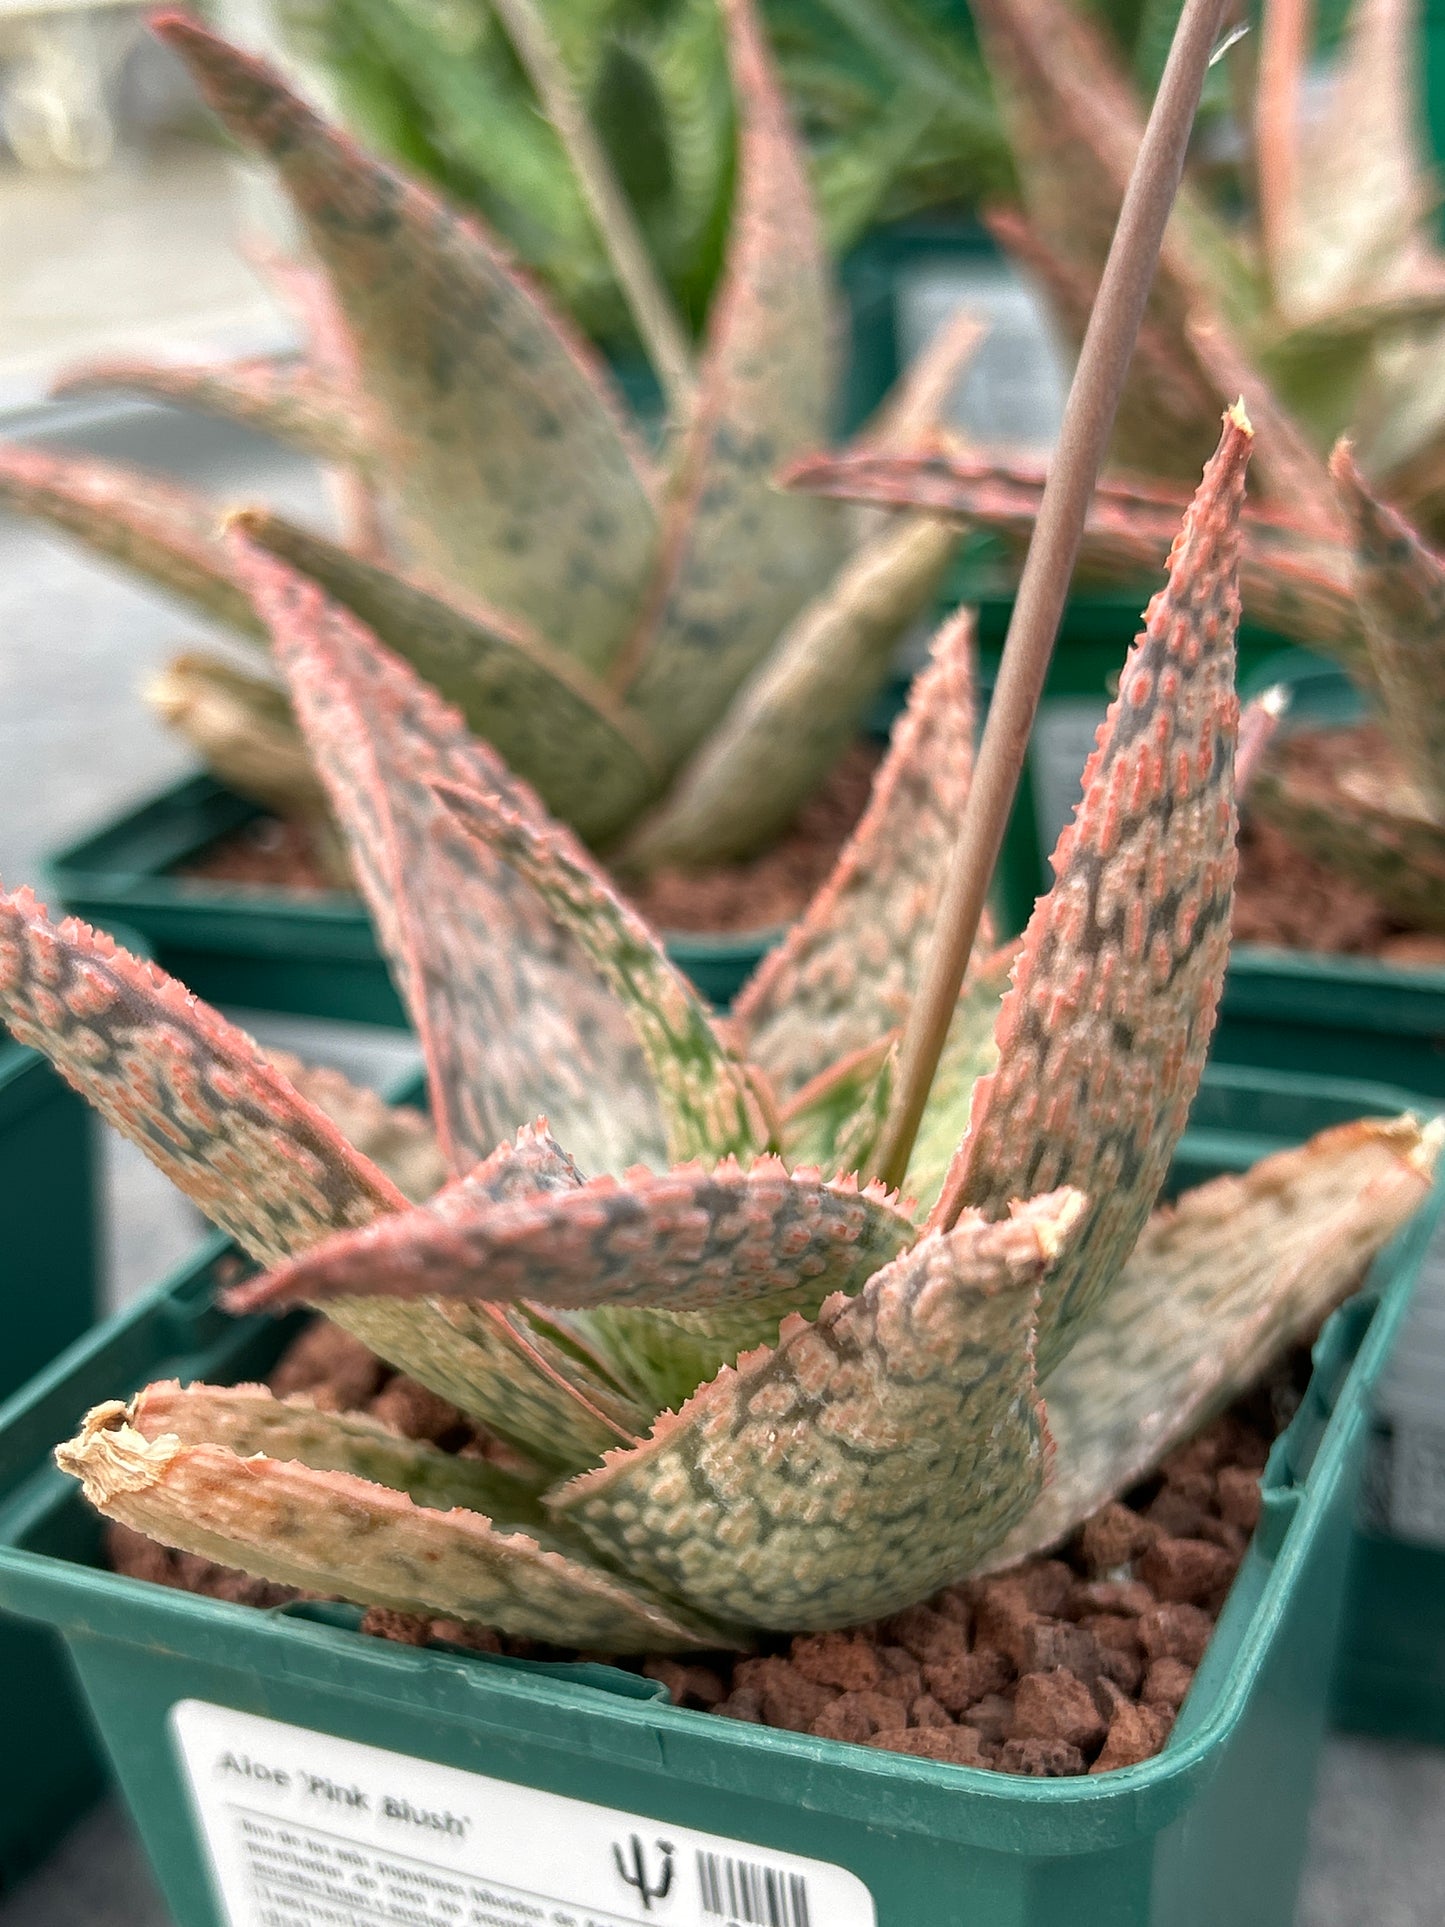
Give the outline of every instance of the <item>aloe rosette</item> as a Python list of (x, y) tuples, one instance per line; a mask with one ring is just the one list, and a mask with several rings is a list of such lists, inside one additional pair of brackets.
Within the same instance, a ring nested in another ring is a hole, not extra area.
[[(0, 1010), (267, 1270), (230, 1292), (235, 1310), (313, 1305), (514, 1448), (507, 1472), (254, 1387), (160, 1386), (96, 1409), (58, 1457), (102, 1512), (165, 1542), (309, 1590), (612, 1652), (746, 1644), (765, 1629), (826, 1629), (902, 1608), (945, 1583), (1053, 1543), (1228, 1399), (1337, 1300), (1430, 1187), (1437, 1135), (1410, 1118), (1359, 1122), (1155, 1208), (1201, 1070), (1225, 967), (1233, 874), (1237, 524), (1251, 431), (1235, 410), (1184, 525), (1090, 763), (1081, 805), (1056, 854), (1057, 879), (1015, 951), (979, 945), (966, 976), (901, 1196), (868, 1179), (890, 1101), (895, 1041), (930, 944), (938, 876), (970, 781), (973, 734), (968, 616), (941, 628), (853, 839), (805, 917), (761, 966), (726, 1025), (714, 1020), (580, 843), (418, 677), (345, 608), (238, 530), (227, 541), (233, 575), (265, 624), (425, 1053), (442, 1184), (416, 1134), (331, 1076), (296, 1078), (174, 981), (73, 922), (52, 925), (26, 892), (0, 901)], [(404, 1151), (410, 1196), (386, 1169)]]
[[(903, 517), (861, 528), (835, 505), (777, 491), (778, 467), (826, 441), (836, 393), (837, 350), (832, 279), (803, 159), (748, 0), (722, 6), (738, 123), (736, 175), (722, 277), (699, 352), (654, 452), (628, 414), (608, 370), (482, 226), (368, 155), (291, 91), (275, 70), (175, 13), (155, 19), (231, 135), (270, 164), (294, 209), (315, 266), (280, 270), (310, 342), (301, 358), (198, 367), (111, 361), (74, 372), (61, 391), (121, 386), (261, 427), (336, 469), (347, 481), (341, 541), (257, 508), (239, 516), (249, 538), (315, 581), (417, 669), (567, 824), (634, 870), (749, 855), (781, 830), (852, 739), (908, 625), (930, 604), (957, 537), (932, 517)], [(49, 521), (254, 641), (269, 640), (211, 504), (145, 475), (27, 449), (0, 449), (0, 505)], [(192, 650), (161, 679), (156, 700), (229, 783), (306, 822), (317, 822), (319, 791), (274, 682)]]

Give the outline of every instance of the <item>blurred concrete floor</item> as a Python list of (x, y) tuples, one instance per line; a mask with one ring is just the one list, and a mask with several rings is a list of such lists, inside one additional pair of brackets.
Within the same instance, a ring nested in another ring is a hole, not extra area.
[[(188, 759), (145, 709), (139, 687), (176, 645), (205, 632), (189, 613), (87, 559), (62, 541), (0, 518), (0, 873), (8, 884), (36, 880), (43, 853), (184, 771)], [(99, 213), (100, 259), (93, 267), (92, 233), (66, 188), (0, 172), (0, 248), (17, 269), (0, 292), (0, 398), (31, 399), (48, 368), (47, 339), (68, 354), (122, 344), (99, 333), (113, 289), (125, 347), (250, 347), (278, 337), (283, 324), (238, 258), (230, 238), (237, 200), (211, 152), (173, 150), (134, 164), (128, 183), (79, 182), (74, 193)], [(1441, 1927), (1445, 1920), (1445, 1752), (1336, 1737), (1329, 1742), (1315, 1807), (1309, 1863), (1295, 1927)], [(6, 432), (37, 431), (106, 457), (164, 469), (226, 500), (260, 496), (299, 515), (324, 513), (317, 475), (254, 437), (159, 409), (119, 408), (72, 416), (67, 426), (36, 415), (3, 424)], [(48, 1864), (0, 1904), (0, 1927), (168, 1927), (168, 1919), (123, 1812), (109, 1802), (80, 1824)], [(114, 1306), (160, 1276), (195, 1243), (200, 1225), (189, 1205), (136, 1154), (114, 1140), (108, 1145), (109, 1299)], [(355, 1031), (265, 1025), (269, 1035), (375, 1082), (395, 1068), (409, 1047)]]

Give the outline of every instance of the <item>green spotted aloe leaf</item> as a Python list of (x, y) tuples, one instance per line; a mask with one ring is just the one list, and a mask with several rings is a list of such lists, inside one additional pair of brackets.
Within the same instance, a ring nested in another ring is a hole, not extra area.
[(327, 274), (350, 327), (386, 474), (419, 557), (444, 578), (562, 638), (578, 659), (601, 668), (624, 636), (652, 553), (656, 528), (652, 477), (591, 354), (523, 282), (483, 231), (364, 154), (285, 87), (273, 70), (176, 13), (158, 17), (155, 30), (182, 57), (209, 103), (237, 139), (270, 159)]
[[(691, 1164), (668, 1155), (669, 1096), (637, 1039), (681, 1014), (657, 954), (539, 804), (421, 683), (314, 588), (261, 561), (292, 620), (281, 649), (300, 713), (395, 940), (400, 971), (429, 987), (420, 1028), (452, 1179), (418, 1204), (394, 1190), (272, 1064), (258, 1069), (205, 1010), (135, 964), (142, 998), (116, 1072), (103, 1027), (114, 949), (27, 909), (0, 943), (0, 1012), (81, 1080), (274, 1269), (236, 1300), (250, 1306), (311, 1301), (525, 1454), (520, 1490), (379, 1434), (368, 1422), (273, 1406), (261, 1393), (159, 1389), (97, 1410), (59, 1456), (104, 1511), (164, 1540), (304, 1588), (622, 1652), (745, 1643), (764, 1631), (824, 1629), (893, 1610), (998, 1558), (1024, 1534), (1055, 1536), (1141, 1467), (1116, 1415), (1207, 1410), (1379, 1246), (1421, 1198), (1440, 1136), (1408, 1119), (1331, 1134), (1281, 1164), (1148, 1218), (1195, 1082), (1219, 987), (1233, 863), (1235, 545), (1248, 429), (1230, 418), (1101, 738), (1055, 881), (1019, 951), (980, 958), (967, 978), (915, 1160), (931, 1194), (909, 1212), (861, 1177), (716, 1145)], [(770, 972), (731, 1035), (767, 1058), (749, 1071), (718, 1033), (703, 1054), (749, 1093), (774, 1083), (783, 1146), (866, 1147), (932, 906), (897, 852), (940, 848), (967, 787), (972, 728), (966, 621), (945, 628), (879, 779), (872, 809), (805, 923), (806, 944)], [(656, 1108), (644, 1167), (611, 1175), (515, 1108), (558, 1077), (557, 1054), (626, 1119), (608, 1132), (574, 1103), (574, 1121), (604, 1148), (634, 1132), (639, 1089)], [(501, 1056), (480, 986), (509, 985), (545, 926), (557, 942)], [(1106, 1394), (1088, 1346), (1104, 1319), (1115, 1333)], [(1060, 1401), (1053, 1511), (1047, 1398)], [(704, 1102), (689, 1128), (733, 1126)], [(1331, 1279), (1299, 1284), (1325, 1246)], [(379, 1146), (377, 1116), (358, 1115), (357, 1135)], [(940, 1145), (968, 1120), (947, 1173)], [(508, 1119), (483, 1149), (482, 1119)]]
[[(722, 1618), (775, 1629), (834, 1627), (893, 1610), (900, 1598), (924, 1596), (963, 1570), (1025, 1513), (1043, 1489), (1048, 1446), (1028, 1334), (1042, 1277), (1072, 1233), (1082, 1200), (1064, 1193), (1034, 1200), (998, 1225), (973, 1212), (949, 1233), (930, 1236), (875, 1275), (859, 1295), (829, 1300), (814, 1324), (790, 1320), (775, 1348), (746, 1356), (703, 1388), (640, 1447), (610, 1456), (556, 1495), (554, 1510), (578, 1527), (611, 1563)], [(867, 1569), (860, 1571), (859, 1544), (869, 1546)]]
[(834, 390), (833, 343), (836, 330), (831, 279), (803, 164), (750, 0), (723, 0), (734, 94), (739, 116), (737, 182), (722, 284), (710, 310), (696, 398), (671, 478), (656, 572), (638, 622), (611, 674), (675, 761), (694, 750), (740, 684), (766, 655), (789, 620), (829, 578), (845, 552), (844, 527), (829, 505), (778, 496), (773, 477), (787, 461), (826, 440)]
[(315, 582), (410, 664), (512, 768), (524, 771), (549, 809), (592, 841), (606, 841), (628, 823), (661, 786), (660, 752), (643, 728), (602, 682), (514, 618), (434, 591), (395, 570), (380, 567), (319, 535), (264, 510), (245, 510), (230, 519), (231, 529)]

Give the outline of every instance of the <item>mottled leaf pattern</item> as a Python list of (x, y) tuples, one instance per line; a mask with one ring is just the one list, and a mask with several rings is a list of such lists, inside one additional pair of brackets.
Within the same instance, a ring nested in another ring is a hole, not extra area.
[(702, 1313), (755, 1300), (786, 1311), (804, 1291), (855, 1291), (915, 1235), (911, 1223), (882, 1190), (804, 1170), (789, 1172), (778, 1159), (766, 1158), (745, 1170), (730, 1159), (711, 1170), (685, 1164), (663, 1174), (634, 1170), (623, 1180), (597, 1178), (582, 1186), (475, 1208), (409, 1212), (373, 1234), (330, 1241), (300, 1260), (233, 1290), (229, 1302), (238, 1312), (325, 1301), (335, 1296), (460, 1297), (476, 1303), (518, 1301), (575, 1309), (596, 1306), (663, 1306)]
[[(655, 1407), (618, 1384), (584, 1322), (550, 1312), (535, 1317), (530, 1307), (369, 1296), (329, 1301), (328, 1315), (382, 1356), (542, 1463), (567, 1465), (594, 1457), (618, 1441), (639, 1435)], [(432, 1227), (470, 1224), (485, 1206), (532, 1199), (582, 1186), (583, 1176), (543, 1123), (523, 1128), (472, 1170), (425, 1200)]]
[(1367, 1264), (1429, 1194), (1440, 1132), (1403, 1118), (1352, 1123), (1320, 1134), (1303, 1146), (1266, 1159), (1242, 1176), (1227, 1175), (1187, 1193), (1152, 1216), (1111, 1294), (1042, 1389), (1056, 1449), (1052, 1479), (1038, 1503), (987, 1562), (1001, 1567), (1058, 1543), (1110, 1498), (1125, 1490), (1252, 1383), (1284, 1349), (1313, 1333), (1326, 1313), (1358, 1285)]
[(761, 1065), (786, 1099), (845, 1055), (870, 1046), (903, 1022), (915, 990), (937, 907), (938, 877), (956, 832), (973, 765), (972, 613), (962, 610), (939, 629), (928, 668), (916, 678), (884, 763), (876, 776), (869, 807), (826, 884), (781, 945), (769, 953), (734, 1005), (734, 1019), (749, 1056)]
[(269, 436), (323, 461), (370, 466), (371, 455), (363, 422), (359, 419), (360, 397), (349, 396), (304, 360), (260, 357), (217, 364), (177, 364), (120, 358), (99, 360), (66, 370), (51, 390), (57, 397), (119, 389), (219, 416)]
[[(298, 1057), (272, 1047), (265, 1052), (268, 1060), (307, 1101), (332, 1121), (346, 1141), (378, 1167), (413, 1204), (432, 1198), (444, 1184), (448, 1173), (426, 1114), (413, 1106), (389, 1104), (373, 1090), (355, 1084), (331, 1066), (304, 1063)], [(504, 1145), (498, 1156), (512, 1148)]]
[(661, 1112), (625, 1009), (597, 976), (576, 940), (547, 915), (536, 893), (506, 863), (489, 858), (438, 799), (438, 785), (452, 782), (498, 794), (529, 815), (541, 808), (499, 761), (401, 661), (382, 649), (352, 617), (279, 562), (232, 535), (237, 564), (272, 633), (274, 650), (343, 829), (386, 954), (423, 1042), (437, 1132), (454, 1171), (464, 1171), (541, 1112), (589, 1172), (667, 1161)]
[(219, 1387), (170, 1381), (150, 1385), (131, 1402), (127, 1421), (149, 1442), (174, 1436), (184, 1445), (216, 1445), (243, 1459), (257, 1453), (278, 1461), (296, 1460), (317, 1470), (346, 1472), (408, 1494), (417, 1504), (444, 1510), (461, 1505), (504, 1523), (541, 1524), (537, 1485), (477, 1457), (463, 1457), (399, 1435), (361, 1414), (327, 1412), (303, 1399), (280, 1400), (259, 1384)]
[(1237, 525), (1252, 432), (1233, 409), (1171, 556), (1169, 581), (1153, 600), (1084, 774), (1084, 795), (1054, 854), (1056, 881), (1031, 918), (998, 1023), (999, 1066), (975, 1087), (968, 1131), (929, 1223), (946, 1226), (964, 1205), (998, 1217), (1013, 1200), (1067, 1183), (1089, 1199), (1086, 1223), (1045, 1287), (1039, 1342), (1040, 1372), (1050, 1371), (1113, 1282), (1152, 1208), (1199, 1082), (1227, 962), (1236, 857), (1233, 758), (1238, 709), (1234, 688), (1234, 635), (1238, 618)]
[[(993, 461), (950, 452), (906, 457), (862, 453), (820, 457), (794, 464), (788, 481), (853, 501), (925, 508), (993, 532), (1021, 548), (1031, 534), (1043, 490), (1044, 470), (1038, 463)], [(1355, 672), (1364, 660), (1361, 628), (1350, 587), (1349, 552), (1344, 544), (1324, 542), (1284, 511), (1253, 509), (1243, 516), (1240, 570), (1242, 599), (1251, 621), (1301, 644), (1337, 655)], [(1183, 493), (1149, 483), (1113, 478), (1100, 483), (1091, 504), (1079, 558), (1080, 579), (1132, 588), (1155, 577), (1165, 558), (1187, 503)]]
[(779, 1116), (779, 1135), (784, 1157), (790, 1166), (814, 1165), (825, 1169), (863, 1174), (886, 1119), (896, 1066), (897, 1038), (891, 1036), (851, 1053), (824, 1071), (793, 1095)]
[(624, 637), (653, 554), (657, 527), (644, 460), (631, 441), (599, 367), (477, 226), (373, 160), (316, 115), (264, 62), (227, 45), (181, 14), (165, 14), (155, 24), (233, 135), (273, 161), (347, 317), (373, 414), (380, 461), (398, 496), (417, 555), (443, 578), (542, 627), (557, 646), (595, 668), (605, 666)]
[(616, 1650), (661, 1650), (727, 1643), (727, 1635), (577, 1557), (552, 1531), (533, 1533), (496, 1527), (485, 1516), (461, 1509), (444, 1512), (417, 1505), (405, 1494), (345, 1472), (316, 1470), (300, 1462), (240, 1457), (216, 1444), (185, 1445), (173, 1436), (148, 1441), (128, 1421), (125, 1407), (113, 1403), (91, 1411), (79, 1436), (56, 1453), (63, 1469), (82, 1479), (88, 1500), (107, 1516), (183, 1550), (307, 1590), (406, 1611), (445, 1615), (555, 1642)]
[(626, 857), (646, 870), (670, 863), (686, 867), (752, 856), (776, 839), (819, 785), (857, 732), (858, 722), (887, 675), (901, 637), (933, 602), (958, 539), (957, 531), (928, 518), (905, 518), (882, 529), (849, 560), (822, 594), (800, 611), (741, 689), (691, 761), (679, 773), (660, 808), (628, 841)]
[(73, 536), (104, 557), (124, 565), (232, 627), (252, 636), (263, 636), (251, 606), (237, 584), (215, 533), (215, 512), (205, 500), (141, 471), (25, 448), (0, 445), (0, 508), (42, 520)]
[(659, 786), (656, 752), (644, 732), (597, 679), (512, 618), (439, 596), (392, 570), (373, 565), (324, 538), (263, 510), (248, 510), (231, 519), (234, 530), (320, 585), (462, 713), (469, 727), (532, 785), (548, 808), (590, 840), (602, 840), (625, 825)]
[(654, 1412), (650, 1404), (641, 1403), (529, 1318), (525, 1311), (453, 1301), (413, 1301), (368, 1297), (328, 1301), (327, 1316), (386, 1360), (543, 1465), (560, 1471), (594, 1461), (603, 1451), (641, 1435)]
[(700, 1390), (677, 1415), (664, 1417), (644, 1446), (615, 1455), (553, 1496), (554, 1511), (577, 1525), (607, 1560), (709, 1613), (749, 1626), (818, 1631), (897, 1610), (972, 1567), (1034, 1503), (1044, 1485), (1047, 1446), (1029, 1339), (1042, 1277), (1073, 1234), (1081, 1200), (1064, 1193), (1034, 1200), (997, 1225), (972, 1212), (950, 1233), (930, 1237), (875, 1276), (857, 1298), (829, 1300), (814, 1324), (789, 1320), (775, 1350), (753, 1354)]
[(804, 164), (764, 48), (751, 0), (723, 0), (739, 121), (737, 179), (724, 278), (711, 306), (696, 398), (664, 515), (661, 560), (648, 605), (614, 672), (641, 717), (675, 763), (691, 752), (794, 614), (824, 583), (845, 550), (844, 524), (827, 504), (777, 494), (773, 478), (785, 461), (826, 440), (833, 394), (832, 291)]
[(1445, 843), (1445, 563), (1425, 546), (1406, 521), (1372, 494), (1354, 464), (1347, 444), (1339, 445), (1330, 466), (1350, 521), (1355, 545), (1354, 584), (1376, 688), (1391, 741), (1428, 811), (1440, 820)]
[(440, 793), (478, 849), (511, 870), (556, 923), (566, 928), (609, 986), (635, 1029), (666, 1121), (670, 1158), (752, 1152), (765, 1142), (766, 1129), (744, 1068), (729, 1052), (688, 980), (671, 964), (660, 941), (638, 915), (625, 904), (569, 832), (524, 813), (501, 799), (443, 784)]
[(142, 962), (76, 920), (53, 924), (28, 890), (0, 897), (0, 1015), (14, 1037), (41, 1050), (106, 1119), (133, 1141), (215, 1222), (261, 1262), (276, 1262), (325, 1236), (406, 1206), (406, 1198), (268, 1063), (252, 1040), (153, 964)]

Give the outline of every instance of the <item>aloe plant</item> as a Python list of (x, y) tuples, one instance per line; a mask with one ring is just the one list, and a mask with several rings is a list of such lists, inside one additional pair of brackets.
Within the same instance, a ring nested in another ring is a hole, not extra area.
[[(349, 540), (337, 543), (258, 508), (241, 513), (248, 536), (317, 581), (410, 661), (584, 839), (633, 869), (743, 856), (770, 841), (849, 743), (905, 628), (931, 600), (956, 538), (931, 517), (900, 518), (856, 532), (836, 505), (778, 494), (771, 478), (781, 462), (825, 441), (834, 394), (833, 305), (828, 264), (796, 139), (747, 0), (727, 0), (723, 12), (739, 125), (737, 174), (724, 275), (695, 372), (684, 349), (662, 357), (677, 402), (659, 457), (648, 451), (596, 357), (516, 272), (493, 236), (365, 154), (297, 97), (271, 68), (175, 14), (157, 21), (232, 134), (272, 162), (320, 266), (287, 277), (312, 343), (301, 361), (193, 368), (111, 363), (76, 373), (67, 389), (119, 384), (265, 426), (348, 476)], [(209, 504), (139, 475), (20, 448), (0, 451), (0, 502), (58, 525), (255, 640), (268, 640)], [(316, 787), (273, 686), (191, 651), (163, 687), (162, 702), (228, 779), (314, 822)], [(634, 253), (646, 313), (676, 348), (665, 300)]]
[[(489, 0), (440, 7), (403, 0), (279, 0), (273, 11), (289, 54), (371, 144), (483, 216), (596, 339), (625, 340), (631, 330), (627, 310), (555, 132), (535, 112), (535, 97)], [(874, 220), (998, 191), (1011, 180), (1008, 149), (976, 50), (940, 9), (906, 0), (768, 0), (763, 13), (782, 79), (807, 143), (810, 175), (834, 253), (844, 251)], [(645, 8), (615, 0), (580, 6), (549, 0), (544, 15), (679, 309), (694, 327), (704, 314), (720, 269), (733, 151), (724, 53), (712, 0), (660, 0)]]
[[(1201, 1072), (1226, 961), (1233, 874), (1237, 522), (1251, 431), (1234, 410), (1130, 655), (1046, 896), (1017, 949), (975, 948), (899, 1196), (869, 1178), (892, 1088), (893, 1042), (925, 969), (938, 873), (969, 787), (973, 738), (969, 617), (952, 617), (936, 637), (856, 834), (805, 917), (760, 967), (726, 1026), (714, 1021), (580, 843), (426, 685), (347, 610), (237, 529), (226, 540), (233, 579), (265, 624), (426, 1054), (432, 1117), (449, 1181), (418, 1204), (354, 1140), (377, 1143), (375, 1104), (357, 1109), (334, 1077), (308, 1091), (171, 979), (73, 922), (52, 925), (26, 892), (0, 900), (0, 1010), (268, 1270), (229, 1292), (235, 1310), (313, 1305), (515, 1448), (521, 1470), (458, 1458), (252, 1387), (160, 1386), (96, 1409), (58, 1457), (104, 1513), (168, 1543), (307, 1589), (611, 1652), (748, 1644), (765, 1629), (826, 1629), (901, 1608), (946, 1582), (1052, 1544), (1223, 1403), (1352, 1286), (1367, 1258), (1426, 1195), (1439, 1135), (1409, 1119), (1362, 1121), (1153, 1209)], [(401, 1129), (413, 1193), (426, 1186), (413, 1129)]]
[[(1325, 472), (1324, 454), (1347, 431), (1369, 484), (1433, 540), (1441, 539), (1438, 501), (1445, 446), (1445, 397), (1439, 390), (1445, 267), (1432, 230), (1440, 190), (1418, 140), (1412, 0), (1356, 0), (1321, 112), (1302, 113), (1303, 45), (1277, 45), (1296, 9), (1278, 0), (1264, 8), (1260, 78), (1253, 92), (1253, 219), (1226, 221), (1195, 184), (1181, 192), (1113, 440), (1114, 485), (1102, 492), (1083, 560), (1098, 577), (1134, 584), (1146, 557), (1163, 553), (1187, 482), (1211, 443), (1219, 393), (1242, 393), (1263, 434), (1261, 503), (1248, 517), (1243, 584), (1247, 614), (1295, 640), (1347, 654), (1364, 649), (1352, 593), (1351, 534)], [(1064, 0), (981, 0), (975, 11), (1017, 157), (1022, 205), (997, 213), (995, 232), (1039, 278), (1066, 329), (1077, 337), (1089, 312), (1144, 118), (1127, 76), (1104, 37)], [(949, 464), (932, 452), (921, 464), (891, 463), (854, 477), (864, 499), (925, 500), (1011, 538), (1029, 525), (1039, 479), (1027, 465), (978, 459)]]

